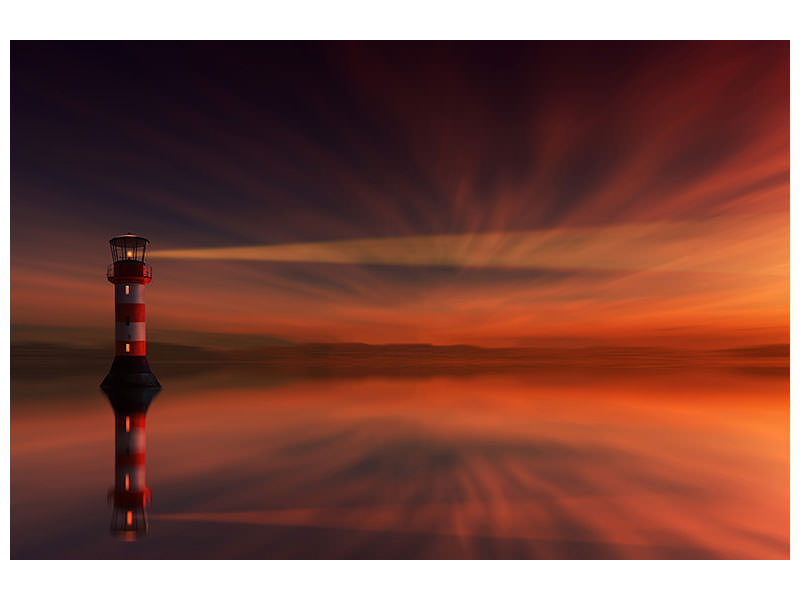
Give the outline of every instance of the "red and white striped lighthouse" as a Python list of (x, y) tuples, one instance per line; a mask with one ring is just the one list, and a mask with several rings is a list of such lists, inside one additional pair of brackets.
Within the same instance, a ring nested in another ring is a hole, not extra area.
[(111, 238), (110, 243), (113, 262), (107, 269), (107, 278), (114, 285), (115, 305), (115, 358), (110, 371), (101, 385), (105, 388), (134, 386), (139, 387), (160, 387), (159, 382), (150, 370), (146, 357), (145, 313), (144, 288), (152, 279), (152, 269), (145, 261), (146, 249), (150, 242), (145, 238), (129, 234)]
[(113, 505), (111, 533), (126, 541), (132, 541), (149, 532), (149, 522), (148, 515), (151, 496), (150, 491), (146, 484), (145, 467), (145, 415), (151, 400), (159, 392), (158, 388), (139, 387), (105, 390), (114, 410), (115, 420), (115, 467), (114, 486), (109, 492), (108, 496)]

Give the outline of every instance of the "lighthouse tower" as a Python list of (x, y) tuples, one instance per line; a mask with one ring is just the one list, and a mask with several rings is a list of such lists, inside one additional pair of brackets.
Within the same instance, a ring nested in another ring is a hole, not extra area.
[(151, 495), (145, 479), (145, 416), (151, 400), (161, 390), (151, 387), (133, 387), (129, 388), (106, 389), (105, 391), (114, 410), (115, 422), (115, 465), (114, 486), (108, 493), (109, 500), (113, 505), (111, 525), (111, 533), (125, 541), (133, 541), (149, 532), (149, 523), (148, 514)]
[(101, 384), (102, 388), (137, 387), (150, 387), (159, 388), (160, 384), (150, 369), (146, 357), (145, 313), (144, 288), (152, 279), (152, 269), (145, 261), (145, 255), (149, 240), (129, 233), (110, 239), (110, 244), (113, 263), (108, 266), (107, 278), (114, 285), (115, 303), (115, 358), (109, 373)]

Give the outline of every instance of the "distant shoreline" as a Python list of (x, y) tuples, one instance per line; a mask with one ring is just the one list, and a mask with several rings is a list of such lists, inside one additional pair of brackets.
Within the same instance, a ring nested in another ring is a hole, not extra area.
[[(714, 368), (751, 370), (761, 374), (788, 375), (790, 353), (789, 344), (709, 350), (685, 350), (644, 347), (595, 347), (570, 349), (558, 348), (485, 348), (470, 346), (439, 346), (415, 344), (372, 345), (364, 344), (308, 344), (228, 350), (152, 342), (148, 346), (148, 358), (154, 369), (179, 374), (218, 368), (252, 370), (291, 375), (354, 375), (457, 374), (554, 370)], [(40, 377), (43, 369), (54, 375), (103, 370), (113, 357), (110, 348), (72, 348), (55, 344), (11, 344), (11, 377), (24, 379)]]

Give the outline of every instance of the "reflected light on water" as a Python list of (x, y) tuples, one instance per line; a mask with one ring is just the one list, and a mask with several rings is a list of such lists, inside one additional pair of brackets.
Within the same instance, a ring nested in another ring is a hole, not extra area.
[[(148, 420), (148, 475), (160, 498), (150, 513), (151, 535), (124, 552), (143, 557), (286, 558), (308, 557), (499, 558), (788, 558), (788, 379), (782, 376), (758, 376), (722, 370), (670, 370), (615, 373), (567, 370), (535, 374), (413, 378), (301, 379), (267, 384), (242, 377), (212, 380), (211, 376), (178, 381), (157, 399)], [(90, 405), (85, 415), (17, 410), (14, 417), (13, 484), (16, 522), (11, 554), (21, 556), (118, 554), (88, 530), (61, 533), (63, 540), (41, 540), (28, 530), (37, 514), (35, 498), (43, 484), (33, 474), (66, 467), (106, 441), (94, 436), (96, 406)], [(82, 504), (83, 493), (95, 485), (94, 468), (83, 467), (65, 484), (75, 512), (91, 514), (95, 506)], [(62, 434), (46, 440), (33, 431), (51, 428), (58, 419)], [(134, 528), (138, 518), (128, 506), (126, 531)]]

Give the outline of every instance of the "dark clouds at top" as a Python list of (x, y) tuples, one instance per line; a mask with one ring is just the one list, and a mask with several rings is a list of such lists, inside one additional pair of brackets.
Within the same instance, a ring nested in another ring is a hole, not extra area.
[[(548, 227), (570, 220), (595, 223), (619, 220), (649, 192), (700, 179), (763, 133), (763, 114), (781, 109), (788, 98), (773, 92), (788, 82), (773, 77), (787, 59), (785, 43), (702, 44), (618, 43), (222, 43), (14, 43), (12, 58), (12, 153), (14, 186), (42, 188), (112, 224), (147, 219), (147, 229), (182, 243), (263, 243), (359, 236)], [(660, 142), (662, 156), (651, 180), (629, 197), (594, 208), (590, 197), (652, 145)], [(687, 134), (679, 148), (666, 143), (677, 128)], [(691, 115), (719, 97), (725, 98), (695, 121)], [(63, 211), (55, 199), (37, 208)], [(682, 212), (707, 212), (714, 208), (698, 206)], [(215, 214), (236, 211), (236, 220)]]

